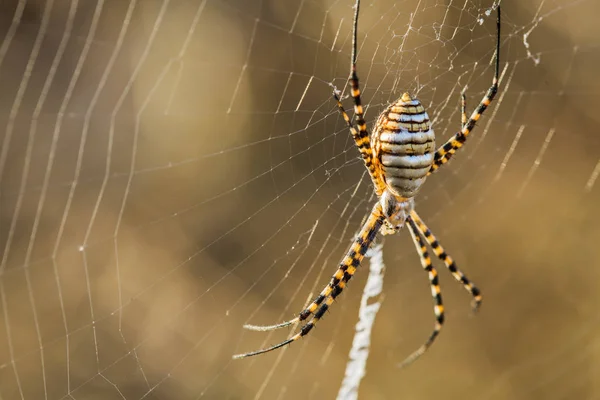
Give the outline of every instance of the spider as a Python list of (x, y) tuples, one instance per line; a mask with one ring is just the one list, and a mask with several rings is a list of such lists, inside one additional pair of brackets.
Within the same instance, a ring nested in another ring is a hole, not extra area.
[(381, 113), (370, 136), (365, 122), (356, 67), (357, 41), (357, 30), (360, 0), (356, 0), (353, 28), (351, 67), (349, 79), (350, 93), (354, 103), (356, 128), (342, 105), (339, 92), (334, 89), (333, 95), (341, 115), (346, 122), (370, 175), (378, 200), (352, 245), (328, 284), (314, 300), (292, 320), (269, 326), (243, 325), (247, 329), (257, 331), (269, 331), (299, 323), (313, 316), (298, 332), (283, 342), (267, 348), (233, 356), (237, 359), (263, 354), (283, 347), (309, 334), (343, 290), (356, 271), (379, 231), (384, 235), (394, 233), (407, 224), (423, 268), (427, 272), (434, 304), (435, 324), (432, 332), (424, 344), (403, 361), (399, 366), (406, 366), (424, 354), (438, 336), (444, 321), (444, 311), (437, 272), (432, 264), (425, 242), (431, 247), (434, 253), (445, 265), (454, 277), (473, 297), (472, 307), (475, 312), (479, 308), (482, 298), (479, 290), (458, 268), (414, 209), (414, 197), (419, 191), (426, 178), (448, 162), (458, 149), (462, 147), (481, 116), (493, 100), (498, 90), (501, 18), (499, 4), (497, 8), (497, 33), (495, 55), (495, 70), (492, 84), (469, 119), (466, 113), (466, 94), (461, 93), (461, 130), (434, 152), (435, 138), (428, 115), (419, 100), (405, 93)]

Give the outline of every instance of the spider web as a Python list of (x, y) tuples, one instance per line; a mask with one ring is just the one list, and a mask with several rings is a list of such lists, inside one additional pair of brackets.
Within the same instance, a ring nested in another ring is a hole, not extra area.
[[(447, 317), (443, 332), (428, 353), (407, 370), (396, 366), (425, 340), (433, 325), (433, 309), (426, 278), (406, 231), (379, 241), (386, 267), (382, 294), (372, 300), (360, 299), (369, 273), (367, 261), (314, 332), (285, 350), (234, 362), (231, 355), (275, 344), (292, 332), (244, 332), (244, 323), (271, 324), (291, 318), (324, 286), (375, 201), (361, 160), (331, 97), (332, 87), (345, 88), (349, 65), (353, 1), (115, 0), (77, 1), (0, 1), (0, 399), (223, 399), (334, 398), (343, 382), (361, 303), (381, 304), (372, 329), (365, 376), (359, 384), (359, 398), (593, 399), (600, 395), (597, 378), (600, 368), (598, 265), (600, 166), (597, 108), (600, 104), (598, 27), (594, 19), (600, 8), (594, 0), (533, 0), (503, 3), (500, 93), (454, 160), (429, 179), (416, 200), (417, 210), (464, 271), (484, 292), (483, 308), (476, 318), (469, 317), (469, 297), (439, 265)], [(471, 112), (491, 83), (495, 33), (493, 2), (474, 0), (363, 0), (359, 25), (358, 69), (369, 127), (382, 109), (406, 90), (418, 96), (432, 117), (439, 144), (460, 127), (459, 95), (465, 87)]]

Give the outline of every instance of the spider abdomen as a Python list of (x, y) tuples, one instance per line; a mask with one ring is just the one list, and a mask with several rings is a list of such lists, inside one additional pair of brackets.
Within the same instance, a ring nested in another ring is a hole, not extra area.
[(388, 187), (394, 194), (406, 198), (413, 198), (420, 189), (433, 162), (435, 149), (435, 136), (430, 124), (429, 118), (419, 100), (411, 98), (406, 92), (399, 100), (388, 107), (379, 117), (373, 133), (374, 153), (381, 165), (383, 177)]

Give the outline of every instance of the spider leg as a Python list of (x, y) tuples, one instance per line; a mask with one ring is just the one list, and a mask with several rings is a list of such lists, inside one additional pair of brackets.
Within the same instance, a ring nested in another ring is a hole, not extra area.
[(479, 105), (473, 112), (468, 121), (464, 122), (461, 130), (457, 133), (438, 149), (434, 156), (434, 160), (428, 175), (432, 174), (442, 165), (448, 162), (455, 152), (463, 146), (466, 141), (468, 136), (475, 126), (477, 122), (494, 98), (498, 90), (500, 49), (500, 40), (501, 14), (500, 7), (498, 4), (497, 9), (497, 37), (495, 59), (495, 71), (491, 87), (487, 91)]
[(286, 340), (276, 345), (260, 350), (242, 354), (234, 355), (233, 359), (239, 359), (261, 354), (275, 350), (293, 342), (309, 333), (310, 331), (345, 287), (347, 283), (353, 276), (380, 229), (385, 219), (380, 202), (377, 202), (374, 207), (371, 213), (354, 242), (340, 264), (337, 271), (332, 277), (329, 283), (310, 305), (306, 308), (295, 318), (289, 321), (274, 325), (266, 326), (244, 325), (246, 329), (258, 331), (268, 331), (288, 326), (307, 319), (314, 312), (314, 316), (309, 322), (304, 325), (298, 333)]
[[(378, 194), (382, 193), (385, 188), (384, 182), (379, 177), (379, 173), (374, 161), (368, 133), (363, 119), (363, 123), (365, 130), (363, 133), (356, 130), (343, 106), (338, 93), (335, 89), (333, 95), (338, 107), (340, 113), (346, 122), (354, 140), (360, 152), (364, 162), (368, 170), (376, 192)], [(360, 97), (358, 101), (360, 102)]]
[(351, 120), (345, 111), (340, 100), (338, 93), (334, 90), (333, 94), (338, 106), (340, 112), (348, 125), (352, 135), (370, 175), (374, 185), (375, 191), (378, 196), (382, 194), (385, 189), (385, 182), (381, 179), (379, 169), (377, 165), (377, 160), (373, 156), (368, 129), (364, 117), (364, 110), (362, 105), (360, 87), (356, 69), (357, 45), (357, 34), (358, 20), (360, 5), (360, 0), (356, 0), (353, 24), (351, 67), (351, 71), (348, 80), (350, 87), (350, 91), (354, 104), (354, 112), (357, 128), (353, 126)]
[(466, 111), (466, 96), (465, 92), (462, 92), (461, 95), (461, 129), (465, 126), (468, 120), (467, 114)]
[(437, 271), (433, 266), (425, 245), (421, 237), (417, 226), (411, 216), (407, 220), (412, 238), (416, 248), (420, 256), (421, 263), (424, 269), (428, 274), (431, 289), (431, 293), (434, 301), (434, 310), (436, 321), (433, 331), (427, 340), (423, 345), (404, 360), (404, 361), (398, 365), (402, 368), (407, 366), (423, 355), (432, 344), (441, 330), (444, 320), (444, 308), (443, 306)]
[(263, 349), (247, 353), (235, 355), (234, 354), (233, 359), (240, 359), (262, 354), (278, 349), (287, 345), (305, 336), (309, 333), (319, 320), (325, 313), (329, 307), (333, 302), (335, 297), (331, 294), (319, 308), (310, 321), (302, 327), (300, 331), (288, 339), (280, 343), (270, 347)]
[(445, 265), (457, 281), (462, 284), (465, 289), (472, 295), (473, 299), (472, 305), (473, 311), (477, 311), (482, 301), (482, 297), (479, 290), (457, 267), (454, 261), (444, 250), (436, 238), (418, 215), (413, 209), (410, 214), (412, 220), (415, 224), (417, 229), (432, 248), (435, 254)]

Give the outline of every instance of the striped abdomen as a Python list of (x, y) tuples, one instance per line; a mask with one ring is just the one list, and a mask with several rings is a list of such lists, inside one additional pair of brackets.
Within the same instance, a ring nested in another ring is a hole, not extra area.
[(420, 102), (416, 99), (412, 99), (408, 93), (404, 93), (400, 99), (388, 107), (379, 117), (374, 130), (372, 139), (374, 152), (381, 166), (384, 180), (392, 193), (405, 198), (411, 198), (418, 192), (433, 162), (435, 150), (435, 137), (430, 124), (429, 118)]

